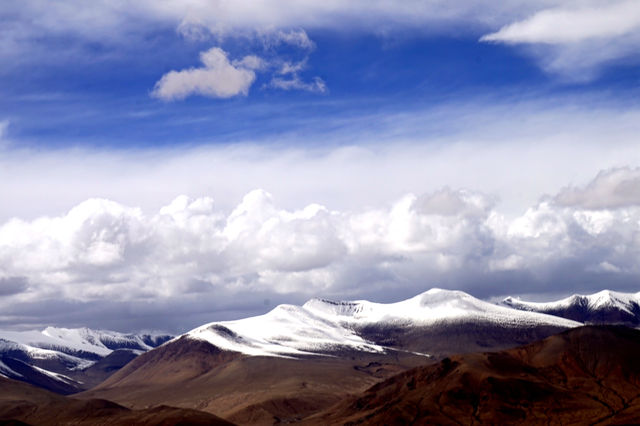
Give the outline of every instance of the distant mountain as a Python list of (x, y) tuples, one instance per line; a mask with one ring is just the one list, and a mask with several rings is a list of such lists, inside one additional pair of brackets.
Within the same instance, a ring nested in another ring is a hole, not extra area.
[(640, 417), (640, 401), (638, 397), (640, 380), (640, 331), (624, 327), (606, 326), (588, 326), (570, 330), (529, 345), (501, 352), (459, 355), (447, 358), (438, 363), (409, 370), (375, 385), (360, 395), (349, 398), (305, 420), (304, 424), (385, 424), (390, 425), (423, 424), (637, 424)]
[(389, 304), (360, 301), (336, 302), (315, 298), (301, 306), (281, 305), (264, 315), (235, 321), (213, 322), (197, 328), (141, 355), (96, 387), (77, 396), (109, 399), (130, 407), (144, 407), (154, 404), (164, 404), (204, 410), (241, 424), (295, 422), (352, 394), (362, 392), (375, 383), (414, 366), (425, 364), (452, 353), (499, 349), (532, 342), (569, 328), (578, 327), (580, 323), (548, 315), (515, 310), (479, 300), (463, 292), (433, 289), (407, 300)]
[(591, 295), (574, 295), (558, 301), (541, 303), (523, 301), (512, 297), (508, 297), (502, 301), (500, 305), (524, 311), (543, 313), (590, 324), (621, 324), (635, 326), (640, 326), (640, 293), (624, 293), (604, 290)]
[(172, 336), (156, 334), (126, 334), (101, 330), (92, 330), (87, 328), (71, 329), (49, 327), (41, 331), (0, 331), (0, 375), (34, 384), (57, 393), (68, 394), (89, 388), (102, 381), (138, 355), (160, 345), (169, 340)]

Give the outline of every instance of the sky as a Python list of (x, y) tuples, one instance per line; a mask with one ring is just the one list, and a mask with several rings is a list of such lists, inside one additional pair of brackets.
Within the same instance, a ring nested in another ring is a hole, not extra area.
[(50, 326), (181, 332), (204, 323), (264, 313), (281, 303), (300, 304), (312, 297), (396, 302), (435, 287), (461, 290), (490, 301), (512, 294), (537, 301), (605, 289), (640, 292), (640, 3), (634, 0), (377, 1), (296, 0), (233, 1), (5, 0), (0, 9), (0, 328), (29, 329)]

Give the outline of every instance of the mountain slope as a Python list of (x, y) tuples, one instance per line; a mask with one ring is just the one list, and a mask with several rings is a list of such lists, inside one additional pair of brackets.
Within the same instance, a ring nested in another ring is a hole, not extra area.
[(0, 362), (8, 367), (0, 370), (1, 375), (34, 384), (58, 393), (67, 394), (90, 388), (103, 380), (136, 356), (170, 339), (172, 336), (146, 334), (142, 335), (126, 334), (109, 331), (85, 329), (69, 329), (49, 327), (42, 331), (0, 331)]
[(502, 352), (469, 354), (447, 358), (437, 364), (415, 368), (373, 386), (360, 396), (342, 402), (308, 419), (307, 424), (471, 424), (476, 423), (499, 424), (612, 424), (635, 424), (640, 417), (640, 337), (640, 331), (623, 327), (603, 326), (587, 326), (565, 332), (526, 346)]
[(505, 298), (500, 305), (524, 311), (543, 313), (586, 323), (603, 324), (623, 324), (633, 326), (640, 326), (640, 293), (624, 293), (605, 290), (591, 295), (574, 295), (557, 301), (542, 303), (524, 301), (511, 297)]
[(106, 400), (78, 400), (55, 394), (28, 384), (0, 377), (0, 423), (7, 424), (29, 424), (42, 426), (68, 424), (79, 425), (169, 425), (183, 424), (196, 425), (230, 425), (232, 424), (209, 413), (164, 406), (142, 410), (132, 410)]

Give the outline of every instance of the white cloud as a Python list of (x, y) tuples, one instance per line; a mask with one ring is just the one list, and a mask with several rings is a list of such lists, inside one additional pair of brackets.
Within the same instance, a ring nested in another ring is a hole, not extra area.
[[(35, 0), (25, 0), (20, 2), (12, 1), (2, 7), (6, 10), (0, 31), (0, 55), (22, 61), (32, 57), (42, 58), (50, 49), (41, 49), (38, 55), (24, 55), (24, 51), (35, 51), (33, 47), (57, 36), (70, 37), (79, 42), (97, 42), (122, 46), (143, 44), (147, 35), (159, 29), (173, 29), (189, 39), (202, 40), (212, 37), (220, 43), (230, 37), (262, 39), (267, 47), (285, 43), (309, 51), (315, 46), (307, 35), (306, 30), (355, 31), (382, 35), (410, 31), (431, 34), (479, 37), (487, 41), (526, 45), (524, 50), (532, 52), (545, 70), (578, 80), (592, 78), (605, 63), (622, 59), (636, 58), (640, 40), (638, 4), (633, 0), (604, 1), (600, 0), (543, 0), (537, 1), (515, 0), (498, 2), (487, 0), (464, 2), (409, 0), (401, 2), (384, 0), (374, 2), (358, 0), (348, 2), (309, 0), (292, 3), (284, 0), (213, 2), (205, 0), (163, 1), (141, 0), (134, 4), (99, 0), (85, 4), (70, 0), (57, 1), (51, 4)], [(71, 49), (77, 48), (76, 43), (66, 44)]]
[(327, 91), (327, 87), (325, 83), (321, 78), (317, 76), (312, 79), (312, 81), (303, 81), (299, 73), (307, 67), (307, 60), (306, 57), (303, 61), (293, 62), (286, 61), (280, 64), (276, 74), (267, 85), (269, 87), (285, 90), (301, 90), (310, 92), (323, 93)]
[(239, 60), (233, 60), (233, 67), (245, 68), (251, 70), (262, 70), (268, 67), (269, 65), (265, 60), (257, 56), (253, 55), (249, 55)]
[(546, 71), (559, 74), (568, 79), (577, 80), (591, 80), (603, 65), (613, 61), (635, 58), (640, 44), (640, 3), (632, 0), (608, 2), (574, 2), (540, 10), (528, 18), (507, 24), (495, 32), (481, 36), (480, 41), (523, 45), (539, 60), (541, 65)]
[[(264, 301), (299, 302), (311, 296), (398, 299), (432, 286), (459, 288), (480, 296), (508, 293), (589, 290), (608, 286), (626, 290), (637, 284), (640, 231), (640, 210), (635, 189), (640, 158), (638, 111), (596, 108), (589, 102), (561, 106), (557, 99), (535, 104), (507, 104), (481, 108), (474, 104), (387, 115), (351, 116), (337, 123), (319, 116), (317, 126), (303, 133), (305, 149), (297, 149), (299, 138), (279, 139), (277, 144), (210, 145), (177, 150), (53, 150), (4, 149), (0, 158), (0, 284), (8, 283), (0, 302), (0, 324), (52, 323), (76, 326), (108, 318), (126, 318), (119, 327), (139, 327), (151, 319), (173, 323), (165, 314), (175, 307), (189, 326), (224, 316), (240, 316), (266, 309)], [(330, 145), (333, 135), (324, 129), (338, 127), (342, 138)], [(53, 313), (51, 306), (59, 306), (59, 316), (42, 317)]]
[(284, 30), (268, 29), (266, 30), (262, 30), (260, 35), (265, 47), (270, 48), (277, 47), (278, 45), (285, 44), (309, 51), (315, 49), (315, 44), (309, 37), (306, 31), (302, 29)]
[(640, 4), (633, 0), (622, 1), (600, 2), (595, 4), (587, 2), (584, 6), (572, 4), (573, 8), (563, 7), (543, 10), (524, 20), (509, 24), (494, 33), (488, 34), (482, 37), (481, 41), (495, 41), (507, 43), (540, 43), (555, 44), (574, 43), (601, 38), (615, 38), (638, 32), (640, 28)]
[[(409, 194), (384, 207), (337, 211), (315, 203), (292, 210), (280, 208), (272, 196), (262, 189), (249, 192), (231, 212), (225, 213), (209, 198), (179, 197), (150, 216), (138, 209), (102, 199), (87, 200), (63, 215), (26, 221), (15, 219), (0, 225), (0, 282), (15, 283), (0, 302), (3, 310), (17, 303), (34, 303), (46, 299), (83, 304), (106, 300), (124, 303), (142, 301), (151, 306), (171, 297), (178, 305), (195, 292), (203, 299), (254, 293), (280, 297), (291, 293), (309, 297), (320, 294), (362, 295), (376, 288), (414, 292), (431, 285), (448, 284), (469, 290), (499, 280), (502, 273), (530, 274), (529, 285), (535, 284), (545, 289), (574, 285), (546, 277), (549, 273), (565, 280), (603, 277), (615, 274), (637, 280), (640, 274), (637, 257), (640, 253), (640, 206), (626, 207), (601, 213), (574, 207), (560, 207), (544, 200), (511, 220), (499, 214), (488, 197), (476, 192), (446, 189), (418, 196)], [(570, 272), (562, 272), (568, 264)]]
[(164, 100), (170, 100), (183, 99), (192, 95), (199, 95), (217, 98), (227, 98), (239, 95), (247, 95), (250, 87), (255, 80), (256, 76), (253, 70), (262, 66), (262, 60), (252, 55), (230, 64), (226, 51), (215, 47), (201, 53), (200, 58), (205, 67), (199, 68), (194, 68), (178, 71), (171, 71), (163, 76), (155, 85), (152, 95)]
[(269, 87), (285, 90), (301, 90), (311, 92), (322, 93), (326, 92), (327, 88), (325, 82), (319, 77), (315, 77), (309, 82), (303, 81), (299, 75), (295, 74), (288, 78), (273, 77), (269, 84)]
[[(49, 150), (9, 149), (0, 154), (0, 193), (2, 197), (0, 223), (13, 217), (28, 218), (61, 213), (89, 198), (100, 197), (140, 207), (146, 212), (155, 211), (178, 194), (197, 196), (212, 195), (224, 209), (231, 209), (244, 194), (257, 187), (266, 188), (289, 210), (304, 204), (319, 203), (336, 209), (354, 209), (364, 205), (381, 206), (409, 192), (418, 194), (434, 192), (445, 185), (495, 195), (500, 209), (508, 215), (519, 214), (535, 203), (542, 194), (556, 194), (565, 184), (587, 182), (602, 169), (640, 165), (640, 110), (597, 107), (590, 99), (582, 99), (579, 105), (549, 98), (548, 102), (495, 104), (487, 107), (487, 102), (443, 105), (422, 110), (401, 111), (395, 114), (357, 114), (329, 119), (320, 115), (316, 121), (292, 121), (295, 133), (229, 145), (216, 143), (180, 149), (112, 150), (83, 149)], [(581, 161), (575, 161), (577, 151)]]

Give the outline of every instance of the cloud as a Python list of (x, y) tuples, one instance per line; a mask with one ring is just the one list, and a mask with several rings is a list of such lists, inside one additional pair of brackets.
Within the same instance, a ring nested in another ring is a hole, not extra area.
[(314, 77), (311, 82), (304, 82), (299, 75), (295, 74), (289, 78), (273, 77), (269, 84), (269, 87), (285, 90), (301, 90), (310, 92), (323, 93), (327, 91), (326, 83), (319, 77)]
[(25, 291), (28, 286), (28, 280), (24, 277), (10, 276), (8, 277), (0, 277), (0, 296), (7, 296), (21, 293)]
[[(332, 210), (317, 203), (291, 210), (279, 207), (273, 196), (264, 190), (251, 190), (230, 213), (222, 211), (210, 197), (190, 198), (182, 195), (149, 216), (137, 208), (102, 199), (89, 199), (60, 216), (44, 217), (29, 221), (14, 219), (0, 225), (0, 267), (8, 277), (1, 280), (4, 296), (0, 304), (7, 317), (5, 323), (16, 321), (44, 299), (60, 305), (92, 306), (108, 299), (110, 310), (142, 305), (155, 318), (170, 299), (184, 308), (192, 300), (219, 300), (223, 294), (231, 308), (252, 292), (273, 300), (320, 295), (365, 296), (380, 291), (411, 294), (433, 285), (460, 288), (482, 296), (518, 291), (517, 285), (537, 286), (541, 290), (568, 288), (590, 280), (595, 288), (611, 278), (621, 289), (632, 289), (640, 275), (636, 259), (640, 253), (640, 206), (630, 204), (613, 210), (591, 210), (576, 206), (561, 206), (543, 200), (515, 218), (506, 218), (496, 208), (491, 197), (470, 190), (445, 188), (418, 196), (409, 193), (385, 207), (354, 210)], [(521, 277), (517, 283), (506, 284), (504, 274)], [(133, 321), (140, 313), (130, 314)]]
[(311, 82), (304, 82), (298, 73), (306, 66), (306, 59), (295, 63), (276, 59), (266, 60), (255, 55), (247, 55), (241, 59), (230, 61), (226, 52), (217, 46), (199, 54), (204, 67), (198, 68), (191, 68), (179, 71), (171, 71), (163, 76), (156, 84), (151, 94), (154, 97), (167, 101), (183, 99), (190, 96), (197, 95), (215, 98), (228, 98), (241, 95), (248, 96), (249, 89), (256, 79), (256, 71), (267, 71), (277, 66), (276, 76), (272, 77), (270, 83), (264, 86), (285, 90), (300, 90), (319, 93), (324, 93), (327, 89), (325, 82), (320, 77), (314, 77)]
[(309, 37), (306, 31), (302, 29), (288, 30), (276, 30), (273, 29), (269, 30), (263, 30), (261, 36), (264, 45), (268, 48), (277, 47), (278, 45), (285, 44), (309, 51), (315, 49), (315, 44)]
[[(446, 185), (491, 194), (505, 214), (519, 214), (538, 201), (541, 194), (556, 194), (568, 183), (588, 182), (602, 169), (640, 165), (640, 112), (633, 108), (624, 110), (595, 103), (592, 99), (581, 98), (579, 104), (556, 98), (543, 101), (516, 103), (481, 99), (420, 109), (399, 109), (396, 113), (360, 112), (360, 104), (345, 107), (345, 115), (327, 117), (323, 113), (314, 118), (296, 116), (296, 106), (283, 111), (291, 129), (290, 133), (238, 141), (232, 144), (220, 143), (213, 135), (210, 143), (190, 147), (131, 149), (30, 149), (19, 144), (2, 151), (0, 157), (0, 191), (3, 207), (0, 211), (0, 223), (15, 217), (30, 219), (43, 215), (59, 214), (89, 198), (100, 197), (139, 207), (145, 212), (156, 211), (178, 194), (197, 196), (212, 195), (224, 210), (233, 209), (244, 194), (260, 186), (274, 195), (288, 209), (315, 203), (338, 209), (357, 209), (364, 205), (381, 206), (409, 192), (420, 194), (433, 192)], [(576, 152), (580, 152), (581, 161), (575, 161)]]
[(327, 92), (327, 87), (325, 83), (320, 77), (316, 76), (309, 82), (303, 81), (299, 73), (307, 67), (307, 61), (306, 57), (303, 61), (293, 62), (286, 61), (280, 64), (279, 68), (276, 74), (266, 86), (283, 90), (301, 90), (310, 92), (323, 93)]
[(568, 207), (577, 207), (594, 210), (603, 209), (613, 209), (636, 206), (640, 206), (640, 168), (633, 168), (626, 167), (607, 170), (600, 172), (593, 180), (583, 187), (566, 187), (555, 196), (554, 200), (558, 205)]
[(640, 213), (633, 190), (640, 160), (638, 111), (596, 108), (589, 102), (566, 105), (552, 99), (542, 103), (500, 104), (481, 108), (472, 103), (388, 114), (351, 115), (338, 122), (321, 117), (289, 138), (251, 143), (140, 150), (92, 149), (31, 150), (17, 147), (3, 150), (0, 156), (0, 191), (3, 203), (0, 221), (0, 277), (24, 277), (27, 287), (0, 298), (0, 326), (87, 325), (124, 329), (189, 327), (212, 320), (259, 313), (280, 302), (297, 303), (314, 296), (394, 301), (433, 286), (458, 288), (484, 298), (506, 293), (583, 292), (609, 287), (624, 291), (637, 287)]
[(495, 32), (482, 36), (479, 41), (503, 43), (513, 45), (524, 45), (530, 53), (537, 57), (543, 68), (549, 72), (556, 73), (573, 80), (589, 80), (595, 77), (601, 67), (610, 62), (634, 58), (640, 44), (640, 3), (631, 0), (608, 2), (579, 2), (568, 5), (561, 5), (538, 11), (528, 18), (507, 24)]
[(0, 121), (0, 141), (4, 140), (5, 136), (6, 138), (8, 128), (9, 126), (9, 121), (7, 120), (4, 120)]
[[(630, 0), (608, 2), (597, 0), (578, 0), (570, 2), (556, 0), (536, 1), (514, 0), (506, 2), (483, 0), (472, 2), (459, 2), (412, 0), (401, 2), (386, 0), (373, 2), (361, 0), (346, 2), (309, 0), (293, 3), (282, 0), (268, 0), (257, 3), (244, 0), (229, 2), (214, 2), (203, 0), (180, 1), (174, 0), (163, 1), (141, 0), (134, 5), (104, 0), (92, 2), (90, 6), (70, 0), (62, 0), (49, 5), (36, 0), (26, 0), (22, 2), (13, 1), (5, 5), (0, 27), (0, 55), (18, 61), (47, 58), (47, 53), (67, 59), (67, 55), (86, 56), (95, 43), (113, 48), (117, 53), (133, 46), (144, 48), (159, 30), (176, 31), (187, 39), (201, 41), (212, 38), (219, 44), (232, 38), (262, 40), (266, 47), (286, 44), (309, 51), (315, 47), (306, 31), (324, 30), (373, 34), (384, 36), (409, 32), (432, 35), (479, 38), (485, 41), (518, 45), (537, 59), (546, 71), (576, 80), (586, 80), (596, 76), (600, 68), (608, 63), (623, 60), (637, 61), (637, 48), (640, 43), (637, 2)], [(39, 54), (23, 55), (26, 51)]]
[(204, 66), (200, 68), (194, 68), (178, 71), (171, 71), (163, 76), (155, 85), (152, 96), (168, 101), (182, 99), (194, 95), (198, 95), (215, 98), (228, 98), (240, 95), (247, 95), (250, 87), (256, 79), (254, 70), (262, 66), (261, 59), (252, 55), (231, 63), (228, 58), (227, 53), (218, 47), (214, 47), (201, 53), (200, 58)]
[(606, 3), (592, 4), (570, 9), (565, 7), (543, 10), (524, 20), (509, 24), (503, 27), (499, 31), (483, 36), (481, 41), (492, 41), (508, 43), (535, 43), (556, 44), (575, 43), (595, 39), (621, 37), (640, 30), (640, 5), (635, 1), (615, 1)]

